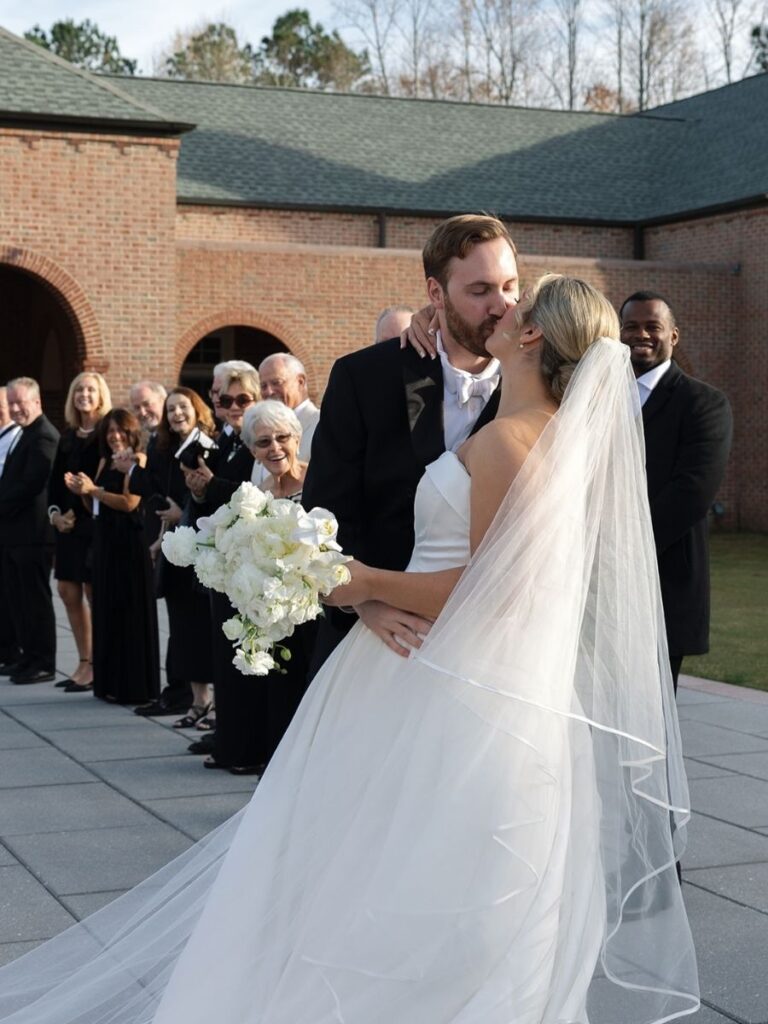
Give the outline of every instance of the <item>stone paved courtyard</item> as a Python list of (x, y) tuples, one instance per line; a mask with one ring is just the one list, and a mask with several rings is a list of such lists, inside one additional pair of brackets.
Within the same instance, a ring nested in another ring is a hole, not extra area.
[[(185, 749), (196, 733), (171, 729), (172, 718), (142, 720), (127, 709), (96, 701), (89, 695), (66, 694), (49, 684), (19, 687), (0, 677), (0, 963), (7, 962), (106, 903), (152, 872), (246, 804), (256, 780), (204, 769)], [(697, 945), (704, 1007), (691, 1024), (768, 1024), (768, 694), (685, 677), (678, 697), (694, 814), (684, 863), (684, 891)], [(57, 609), (60, 671), (65, 674), (77, 662), (71, 633), (60, 605)]]

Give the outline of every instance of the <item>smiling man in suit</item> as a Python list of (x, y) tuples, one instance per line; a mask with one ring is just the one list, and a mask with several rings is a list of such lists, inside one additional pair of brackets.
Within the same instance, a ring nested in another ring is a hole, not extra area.
[(672, 674), (675, 686), (684, 656), (706, 653), (709, 648), (710, 589), (707, 516), (724, 476), (732, 435), (732, 415), (728, 400), (722, 392), (684, 373), (672, 358), (680, 334), (673, 311), (666, 299), (654, 292), (640, 290), (627, 298), (620, 309), (621, 340), (629, 346), (643, 412), (649, 499), (658, 560)]
[(11, 611), (16, 639), (21, 650), (19, 661), (13, 665), (4, 665), (0, 670), (18, 685), (53, 680), (55, 668), (55, 622), (50, 585), (52, 554), (52, 537), (47, 512), (47, 488), (59, 438), (58, 432), (43, 414), (39, 386), (32, 378), (18, 377), (7, 384), (8, 407), (12, 418), (22, 429), (8, 453), (0, 482), (0, 543), (3, 559), (2, 576), (7, 606)]
[[(416, 488), (426, 466), (447, 450), (456, 450), (468, 436), (495, 416), (499, 395), (499, 368), (484, 347), (500, 316), (519, 298), (515, 247), (504, 224), (491, 216), (461, 215), (441, 223), (424, 246), (423, 259), (429, 301), (438, 315), (437, 359), (423, 359), (409, 346), (402, 350), (398, 337), (342, 357), (333, 366), (324, 398), (303, 493), (304, 507), (322, 506), (331, 510), (339, 521), (339, 541), (347, 553), (374, 566), (396, 570), (405, 569), (414, 545), (414, 501)], [(404, 656), (429, 625), (419, 617), (377, 602), (368, 602), (353, 610), (386, 644)], [(319, 630), (314, 669), (318, 668), (355, 621), (354, 614), (329, 608)]]

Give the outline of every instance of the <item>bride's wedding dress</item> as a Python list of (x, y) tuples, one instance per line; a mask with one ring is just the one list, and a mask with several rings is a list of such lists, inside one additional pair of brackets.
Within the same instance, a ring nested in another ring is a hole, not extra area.
[[(684, 807), (685, 788), (668, 682), (659, 674), (658, 599), (644, 499), (624, 486), (640, 472), (636, 407), (630, 402), (625, 354), (606, 341), (539, 444), (520, 474), (486, 539), (419, 654), (404, 662), (359, 623), (318, 674), (248, 807), (184, 856), (107, 908), (0, 972), (0, 1019), (6, 1024), (385, 1024), (648, 1024), (692, 1012), (697, 1007), (695, 962), (674, 866), (669, 810)], [(427, 468), (416, 496), (416, 544), (409, 570), (431, 571), (469, 563), (469, 476), (450, 451)], [(606, 424), (628, 451), (606, 449)], [(609, 387), (624, 395), (618, 408)]]

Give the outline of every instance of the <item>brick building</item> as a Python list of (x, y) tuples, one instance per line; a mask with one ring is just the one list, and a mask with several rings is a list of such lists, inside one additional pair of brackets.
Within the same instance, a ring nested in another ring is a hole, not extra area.
[(727, 391), (736, 415), (735, 451), (721, 499), (730, 526), (768, 531), (768, 327), (768, 74), (631, 117), (91, 75), (0, 29), (0, 378), (27, 372), (41, 379), (49, 411), (60, 414), (66, 384), (84, 366), (107, 373), (116, 400), (124, 402), (129, 382), (140, 377), (200, 382), (219, 359), (237, 356), (256, 361), (271, 350), (288, 349), (305, 361), (318, 397), (335, 357), (369, 342), (378, 310), (393, 303), (420, 304), (424, 294), (419, 250), (435, 223), (456, 211), (491, 210), (508, 220), (520, 250), (524, 278), (549, 269), (580, 275), (618, 301), (637, 288), (654, 288), (670, 296), (683, 330), (679, 361), (690, 371)]

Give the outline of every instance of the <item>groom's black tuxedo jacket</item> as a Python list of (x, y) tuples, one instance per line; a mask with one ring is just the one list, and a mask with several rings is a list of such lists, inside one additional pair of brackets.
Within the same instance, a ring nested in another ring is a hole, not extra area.
[(673, 362), (651, 394), (643, 408), (649, 499), (658, 560), (669, 648), (672, 657), (704, 653), (708, 650), (710, 596), (707, 515), (723, 479), (732, 436), (732, 415), (728, 400), (722, 392), (686, 374)]
[[(445, 452), (443, 421), (443, 377), (440, 359), (420, 358), (410, 346), (402, 351), (396, 338), (341, 357), (332, 368), (313, 442), (302, 502), (305, 507), (322, 506), (332, 511), (339, 523), (339, 541), (345, 552), (375, 567), (402, 571), (409, 561), (414, 543), (414, 501), (416, 489), (427, 465)], [(498, 388), (477, 420), (475, 430), (492, 419), (498, 406)], [(333, 617), (339, 628), (351, 625), (355, 618), (336, 612)]]

